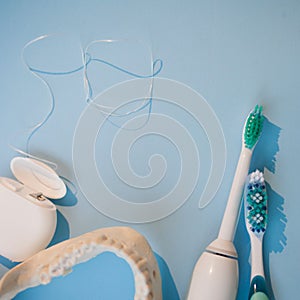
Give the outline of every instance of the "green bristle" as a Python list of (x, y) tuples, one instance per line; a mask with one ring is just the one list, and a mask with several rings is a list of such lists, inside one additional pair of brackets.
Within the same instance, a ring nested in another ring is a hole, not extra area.
[(264, 117), (262, 113), (262, 106), (260, 106), (256, 105), (256, 106), (247, 119), (244, 131), (244, 142), (246, 147), (250, 149), (254, 147), (257, 142), (262, 131), (263, 121), (264, 121)]

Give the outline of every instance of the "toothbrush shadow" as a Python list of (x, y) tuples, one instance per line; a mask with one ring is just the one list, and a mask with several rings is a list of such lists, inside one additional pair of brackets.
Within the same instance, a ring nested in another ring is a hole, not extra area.
[(284, 198), (273, 190), (270, 185), (266, 181), (267, 192), (269, 201), (268, 202), (268, 223), (266, 232), (264, 240), (264, 264), (266, 279), (267, 286), (271, 300), (275, 300), (275, 296), (273, 290), (271, 281), (270, 266), (270, 255), (272, 252), (277, 253), (281, 253), (284, 249), (287, 244), (287, 238), (284, 233), (288, 219), (284, 213)]
[[(275, 298), (270, 278), (270, 253), (275, 252), (275, 253), (282, 252), (287, 243), (287, 239), (284, 233), (288, 219), (284, 213), (284, 198), (273, 190), (270, 184), (266, 182), (268, 198), (268, 224), (264, 240), (264, 265), (267, 285), (271, 300), (275, 300)], [(266, 117), (263, 125), (264, 127), (262, 135), (254, 151), (250, 168), (251, 173), (257, 169), (264, 171), (265, 168), (274, 174), (276, 170), (276, 156), (279, 151), (279, 140), (281, 128), (271, 122)]]
[(276, 166), (276, 155), (279, 151), (279, 140), (281, 128), (276, 125), (272, 123), (266, 118), (265, 118), (263, 126), (263, 130), (260, 138), (254, 150), (250, 168), (250, 173), (258, 169), (262, 171), (266, 168), (271, 172), (275, 174)]

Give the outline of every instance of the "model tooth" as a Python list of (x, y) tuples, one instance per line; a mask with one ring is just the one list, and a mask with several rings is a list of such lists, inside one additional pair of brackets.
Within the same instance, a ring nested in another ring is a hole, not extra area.
[(116, 249), (120, 250), (124, 248), (124, 246), (120, 241), (116, 241), (115, 246), (114, 244), (115, 249)]
[(67, 261), (68, 257), (68, 256), (65, 255), (61, 257), (59, 261), (61, 262), (59, 263), (63, 266), (66, 266)]
[(140, 260), (142, 258), (140, 256), (133, 252), (130, 256), (130, 259), (132, 259), (136, 265)]
[(108, 239), (108, 238), (106, 234), (103, 234), (96, 236), (93, 240), (96, 245), (100, 245)]
[(145, 299), (144, 295), (138, 294), (136, 294), (134, 298), (134, 300), (144, 300)]
[(76, 262), (76, 257), (73, 253), (71, 254), (65, 255), (65, 256), (61, 258), (61, 265), (66, 268), (68, 269), (72, 267)]
[(116, 243), (115, 240), (109, 237), (108, 236), (106, 240), (103, 240), (102, 244), (103, 243), (106, 245), (111, 246), (115, 244)]
[(46, 284), (48, 284), (51, 280), (51, 278), (49, 274), (47, 273), (49, 272), (42, 271), (40, 275), (40, 282), (45, 285)]
[(51, 277), (55, 277), (60, 276), (62, 275), (64, 271), (63, 268), (60, 264), (55, 264), (57, 265), (50, 266), (49, 269), (49, 273)]
[(148, 294), (148, 289), (145, 289), (145, 287), (141, 285), (139, 288), (139, 292), (138, 292), (141, 297), (141, 299), (144, 299), (147, 294)]
[(89, 246), (85, 244), (82, 244), (80, 248), (81, 250), (82, 255), (86, 254), (88, 252), (89, 248)]
[(94, 243), (89, 243), (91, 244), (87, 244), (86, 253), (90, 253), (95, 250), (96, 246)]
[(147, 265), (147, 261), (144, 259), (139, 260), (137, 263), (137, 267), (140, 269), (138, 270), (143, 270), (146, 266)]
[(148, 269), (147, 269), (143, 271), (143, 275), (144, 275), (146, 281), (148, 281), (150, 278), (150, 273)]
[(81, 250), (79, 249), (74, 249), (74, 252), (73, 253), (76, 258), (80, 258), (82, 255)]
[(108, 240), (108, 236), (104, 234), (104, 235), (101, 236), (101, 241), (105, 241)]
[(131, 257), (134, 253), (135, 252), (131, 249), (126, 247), (124, 248), (124, 252), (126, 255)]
[(73, 255), (78, 258), (80, 258), (83, 254), (80, 248), (75, 248), (73, 251)]
[(144, 287), (141, 285), (137, 288), (137, 293), (140, 295), (144, 295), (145, 293)]
[(92, 237), (90, 237), (86, 239), (83, 243), (86, 247), (85, 251), (88, 253), (92, 251), (96, 246), (96, 243)]

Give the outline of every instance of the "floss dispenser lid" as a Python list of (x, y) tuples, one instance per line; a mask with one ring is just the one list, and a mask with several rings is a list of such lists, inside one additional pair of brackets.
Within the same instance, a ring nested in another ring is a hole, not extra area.
[(46, 164), (34, 159), (20, 157), (16, 157), (12, 159), (10, 166), (13, 173), (16, 178), (26, 186), (37, 192), (41, 192), (44, 196), (53, 199), (59, 199), (65, 196), (66, 192), (66, 186), (61, 178), (57, 175), (55, 171)]

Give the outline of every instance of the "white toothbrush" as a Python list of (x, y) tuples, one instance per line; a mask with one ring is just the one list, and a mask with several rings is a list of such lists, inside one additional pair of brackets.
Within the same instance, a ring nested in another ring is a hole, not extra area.
[(249, 295), (248, 299), (253, 300), (268, 300), (263, 264), (262, 248), (263, 238), (267, 224), (267, 197), (266, 188), (263, 175), (264, 174), (257, 170), (248, 176), (248, 179), (245, 186), (244, 197), (245, 217), (245, 221), (248, 233), (250, 237), (251, 245), (251, 282)]
[(235, 300), (238, 286), (238, 269), (237, 254), (233, 242), (238, 217), (240, 209), (240, 205), (245, 181), (249, 171), (249, 167), (253, 150), (260, 136), (262, 130), (262, 126), (264, 118), (262, 114), (262, 107), (257, 105), (250, 113), (245, 123), (243, 132), (242, 143), (242, 148), (236, 170), (228, 200), (219, 233), (218, 238), (211, 243), (200, 257), (197, 262), (194, 269), (188, 294), (187, 300)]

